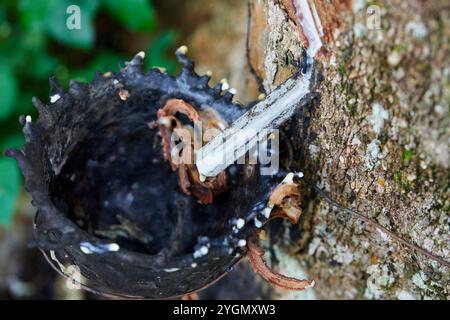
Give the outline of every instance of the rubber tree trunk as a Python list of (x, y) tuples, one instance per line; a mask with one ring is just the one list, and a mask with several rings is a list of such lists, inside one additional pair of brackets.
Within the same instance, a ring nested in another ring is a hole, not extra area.
[[(403, 299), (444, 299), (449, 298), (449, 202), (450, 82), (449, 48), (450, 38), (450, 11), (447, 1), (363, 1), (334, 1), (316, 0), (307, 2), (316, 11), (321, 23), (323, 48), (319, 56), (322, 66), (323, 80), (320, 87), (320, 96), (300, 113), (289, 129), (293, 141), (290, 169), (304, 172), (305, 180), (302, 186), (302, 218), (298, 226), (283, 222), (267, 230), (267, 259), (275, 270), (289, 275), (316, 279), (316, 287), (302, 292), (265, 291), (260, 296), (276, 298)], [(295, 70), (288, 57), (298, 58), (308, 45), (301, 22), (300, 0), (249, 0), (247, 9), (243, 2), (232, 1), (228, 15), (222, 9), (215, 17), (214, 25), (221, 25), (236, 38), (228, 44), (223, 64), (234, 86), (249, 83), (243, 99), (257, 96), (258, 88), (269, 92), (288, 78)], [(340, 205), (357, 211), (375, 223), (367, 223), (356, 215), (334, 208), (317, 193), (314, 188), (323, 190)], [(245, 27), (244, 11), (249, 15), (247, 53), (232, 49), (244, 47), (244, 32), (230, 31)], [(383, 226), (419, 249), (402, 244), (375, 224)], [(213, 45), (217, 51), (224, 51), (219, 45)], [(247, 57), (249, 67), (243, 69)], [(228, 6), (221, 2), (217, 6)]]

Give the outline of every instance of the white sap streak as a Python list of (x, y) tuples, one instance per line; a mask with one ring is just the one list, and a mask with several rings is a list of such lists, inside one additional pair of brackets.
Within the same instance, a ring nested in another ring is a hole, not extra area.
[(303, 32), (309, 43), (308, 45), (307, 52), (311, 57), (315, 57), (316, 53), (319, 51), (322, 46), (321, 38), (318, 30), (316, 24), (319, 26), (320, 33), (323, 34), (322, 26), (314, 4), (314, 2), (312, 6), (312, 11), (308, 1), (309, 0), (293, 0), (293, 4), (296, 10), (296, 17), (300, 22)]
[(52, 103), (52, 104), (58, 101), (61, 97), (59, 94), (54, 94), (56, 95), (52, 95), (50, 98), (50, 103)]
[(93, 253), (99, 254), (109, 252), (114, 252), (119, 251), (120, 247), (119, 245), (115, 243), (103, 244), (97, 244), (95, 245), (89, 242), (81, 242), (80, 245), (80, 249), (83, 253), (88, 254), (95, 254)]
[(180, 270), (180, 268), (165, 268), (164, 271), (168, 273), (170, 273), (175, 272)]
[(321, 37), (322, 36), (324, 35), (323, 27), (321, 23), (321, 21), (316, 8), (314, 1), (311, 1), (312, 12), (313, 14), (316, 27), (317, 27)]

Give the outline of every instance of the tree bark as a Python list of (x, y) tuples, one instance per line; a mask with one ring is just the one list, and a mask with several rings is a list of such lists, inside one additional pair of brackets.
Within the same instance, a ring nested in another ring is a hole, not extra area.
[[(330, 197), (343, 206), (351, 208), (390, 230), (403, 239), (445, 260), (449, 260), (449, 145), (450, 137), (449, 104), (450, 98), (449, 75), (449, 11), (442, 1), (377, 1), (370, 6), (364, 1), (346, 2), (314, 0), (325, 32), (322, 38), (326, 50), (322, 57), (323, 75), (319, 101), (302, 111), (295, 126), (300, 144), (294, 147), (293, 167), (304, 172), (309, 190), (314, 186), (326, 191)], [(323, 199), (306, 190), (303, 204), (303, 218), (298, 226), (283, 225), (284, 235), (280, 237), (280, 230), (269, 239), (276, 271), (300, 275), (304, 273), (317, 281), (314, 290), (284, 297), (353, 298), (448, 299), (449, 268), (444, 264), (400, 243), (377, 227), (341, 210), (335, 210)], [(288, 52), (297, 58), (305, 45), (300, 24), (296, 19), (294, 1), (252, 1), (250, 2), (249, 57), (254, 71), (262, 80), (263, 87), (270, 92), (293, 72), (286, 59)], [(372, 13), (380, 10), (379, 23)]]
[[(303, 212), (300, 223), (294, 226), (285, 221), (267, 229), (266, 257), (276, 271), (292, 276), (314, 278), (316, 287), (301, 292), (271, 291), (272, 298), (405, 299), (449, 299), (449, 207), (449, 160), (450, 122), (449, 111), (450, 93), (449, 76), (450, 10), (445, 1), (370, 1), (327, 1), (317, 0), (308, 2), (316, 7), (324, 33), (321, 37), (324, 47), (320, 54), (323, 76), (318, 99), (302, 110), (288, 129), (293, 141), (290, 169), (302, 171), (305, 175), (302, 204)], [(247, 49), (248, 73), (252, 75), (245, 97), (256, 97), (258, 88), (270, 92), (289, 77), (295, 70), (286, 57), (299, 57), (307, 44), (296, 10), (295, 0), (249, 0), (248, 5), (249, 23)], [(343, 206), (359, 212), (363, 217), (336, 209), (313, 189), (325, 190), (328, 197)], [(419, 248), (411, 248), (381, 229), (377, 224), (386, 228), (402, 239)], [(235, 73), (229, 68), (237, 81), (246, 79), (241, 68)], [(235, 61), (242, 66), (242, 54), (237, 58), (231, 54), (227, 61)], [(234, 3), (233, 8), (239, 12), (245, 9), (243, 4)], [(236, 15), (236, 25), (242, 25), (242, 16)], [(240, 40), (235, 42), (236, 46), (243, 44)]]
[[(266, 228), (266, 259), (275, 271), (291, 276), (316, 279), (316, 287), (300, 292), (275, 290), (251, 272), (245, 260), (217, 284), (200, 293), (200, 298), (389, 299), (449, 299), (449, 269), (442, 261), (449, 261), (449, 158), (450, 124), (449, 109), (450, 95), (449, 66), (450, 10), (445, 1), (400, 1), (332, 1), (314, 0), (307, 3), (316, 8), (324, 33), (321, 38), (324, 47), (319, 56), (324, 80), (320, 86), (320, 97), (301, 111), (284, 130), (292, 139), (289, 169), (303, 172), (305, 177), (302, 187), (302, 218), (296, 226), (284, 221), (275, 221)], [(262, 90), (268, 93), (289, 78), (296, 69), (289, 61), (289, 57), (299, 58), (308, 44), (296, 8), (297, 0), (236, 0), (211, 3), (205, 0), (197, 2), (188, 15), (206, 16), (185, 40), (189, 45), (199, 73), (213, 70), (213, 82), (226, 77), (232, 87), (238, 89), (237, 99), (244, 102), (254, 100)], [(386, 228), (402, 239), (440, 258), (434, 259), (400, 242), (382, 230), (375, 223)], [(355, 210), (370, 221), (332, 206), (315, 189), (324, 190), (327, 196), (344, 207)]]

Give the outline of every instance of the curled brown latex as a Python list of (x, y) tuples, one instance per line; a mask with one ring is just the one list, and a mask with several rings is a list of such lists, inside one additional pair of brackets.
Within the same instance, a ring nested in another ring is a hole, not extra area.
[[(201, 204), (205, 204), (212, 203), (215, 196), (227, 190), (226, 172), (224, 171), (215, 177), (202, 180), (194, 162), (194, 141), (191, 134), (192, 128), (185, 125), (176, 117), (178, 113), (183, 114), (189, 118), (192, 122), (201, 121), (203, 128), (208, 129), (213, 128), (219, 130), (223, 130), (223, 124), (216, 114), (208, 109), (198, 111), (191, 105), (180, 99), (169, 99), (166, 103), (163, 108), (159, 109), (157, 113), (158, 122), (157, 123), (163, 143), (163, 150), (164, 158), (169, 161), (173, 171), (178, 170), (180, 188), (184, 193), (195, 196)], [(173, 161), (171, 153), (172, 147), (171, 137), (172, 133), (176, 133), (181, 141), (185, 142), (189, 139), (192, 143), (191, 148), (183, 148), (181, 156), (182, 160), (180, 164)]]
[[(311, 287), (315, 284), (314, 280), (303, 280), (285, 276), (270, 269), (266, 264), (263, 258), (264, 250), (255, 243), (253, 237), (247, 238), (247, 254), (250, 264), (255, 272), (259, 274), (267, 281), (275, 286), (289, 290), (303, 290)], [(298, 221), (301, 214), (301, 210), (299, 205), (300, 195), (298, 188), (298, 184), (291, 181), (289, 182), (282, 181), (272, 192), (269, 198), (269, 206), (274, 208), (273, 209), (269, 218), (287, 218), (295, 225)]]
[(266, 264), (263, 258), (264, 250), (254, 243), (252, 238), (247, 239), (247, 246), (248, 250), (247, 254), (250, 264), (255, 272), (259, 274), (267, 281), (275, 286), (285, 289), (290, 290), (303, 290), (314, 286), (315, 282), (314, 280), (299, 279), (285, 276), (270, 269)]
[(298, 189), (298, 185), (295, 183), (282, 183), (273, 190), (271, 196), (270, 194), (269, 203), (275, 207), (271, 214), (271, 218), (288, 218), (295, 225), (298, 221), (302, 212), (299, 204), (300, 200), (300, 195)]

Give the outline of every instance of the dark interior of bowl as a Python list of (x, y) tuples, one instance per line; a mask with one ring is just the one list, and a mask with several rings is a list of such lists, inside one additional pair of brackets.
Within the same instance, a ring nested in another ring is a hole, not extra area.
[[(219, 237), (232, 213), (223, 211), (227, 196), (219, 197), (212, 205), (199, 205), (195, 198), (180, 192), (178, 176), (164, 159), (162, 154), (161, 139), (157, 134), (157, 129), (151, 129), (148, 125), (139, 123), (121, 127), (121, 123), (104, 127), (100, 124), (89, 136), (76, 144), (52, 187), (53, 200), (60, 205), (62, 211), (67, 212), (69, 217), (83, 229), (96, 236), (116, 241), (121, 247), (148, 254), (156, 254), (165, 249), (169, 255), (193, 253), (198, 236)], [(129, 108), (125, 102), (122, 108)]]
[[(80, 268), (82, 284), (104, 293), (126, 297), (163, 298), (178, 296), (197, 290), (215, 281), (245, 254), (238, 242), (256, 231), (249, 215), (255, 214), (266, 204), (273, 182), (270, 177), (261, 177), (254, 166), (231, 166), (227, 171), (228, 191), (215, 197), (213, 203), (205, 205), (180, 190), (178, 176), (164, 159), (158, 130), (149, 124), (156, 119), (156, 112), (170, 98), (182, 99), (197, 108), (206, 105), (215, 109), (225, 119), (230, 122), (244, 111), (241, 106), (233, 104), (230, 96), (223, 97), (220, 89), (208, 87), (206, 78), (195, 75), (192, 62), (180, 54), (178, 56), (184, 67), (180, 75), (174, 78), (155, 69), (145, 74), (140, 71), (141, 57), (137, 55), (122, 72), (106, 76), (98, 74), (91, 84), (71, 83), (69, 92), (63, 91), (52, 82), (51, 97), (57, 97), (49, 106), (34, 100), (40, 115), (38, 121), (25, 123), (24, 131), (27, 141), (22, 150), (10, 152), (18, 161), (24, 175), (27, 188), (39, 213), (36, 226), (36, 240), (39, 247), (50, 257), (49, 261), (65, 274), (69, 264)], [(79, 248), (81, 243), (103, 244), (114, 243), (121, 249), (108, 252), (87, 254)], [(196, 258), (193, 254), (199, 245), (208, 246), (208, 253)], [(237, 230), (233, 227), (237, 218), (244, 218), (248, 224)]]

